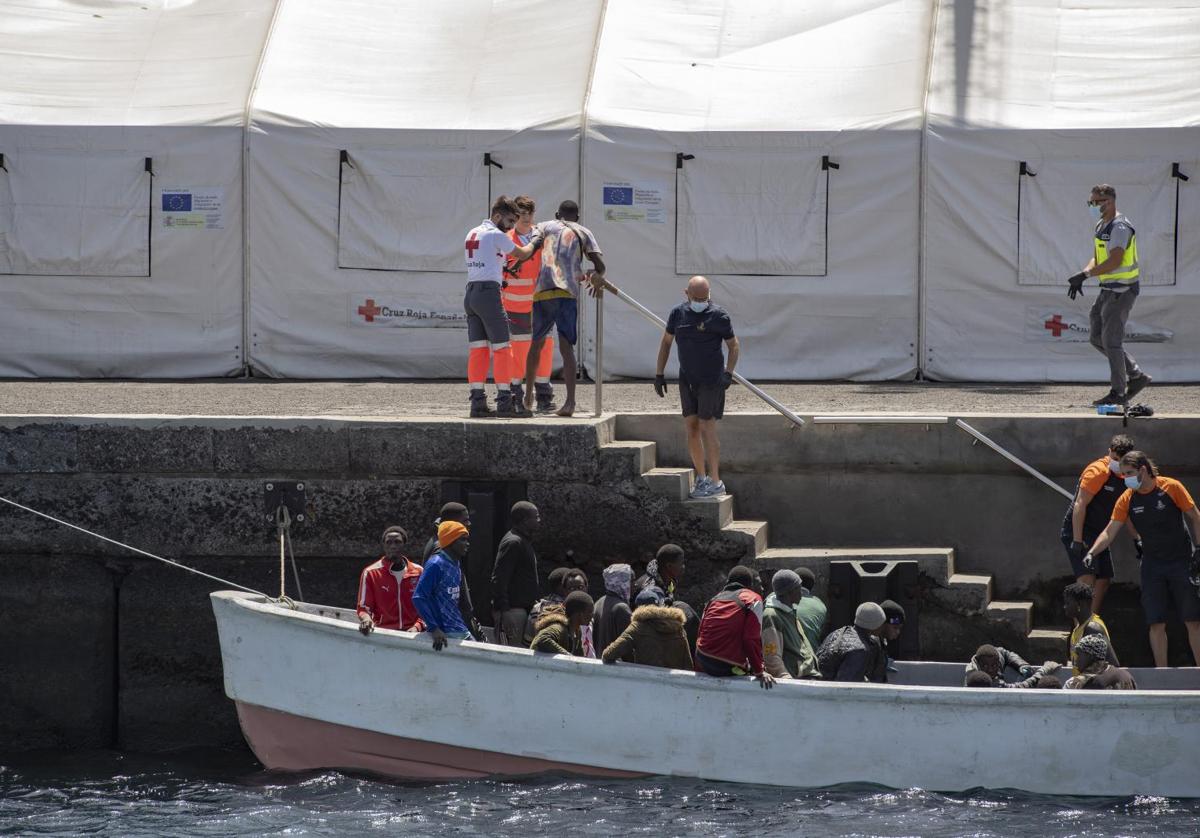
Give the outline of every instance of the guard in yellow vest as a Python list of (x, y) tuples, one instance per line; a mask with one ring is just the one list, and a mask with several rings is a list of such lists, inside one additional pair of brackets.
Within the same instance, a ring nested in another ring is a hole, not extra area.
[(1136, 362), (1122, 347), (1126, 323), (1139, 291), (1139, 271), (1136, 232), (1127, 218), (1116, 211), (1116, 188), (1107, 184), (1099, 184), (1092, 188), (1088, 205), (1096, 224), (1094, 235), (1094, 254), (1085, 269), (1069, 278), (1068, 297), (1073, 300), (1082, 292), (1082, 285), (1088, 277), (1098, 278), (1101, 292), (1090, 310), (1090, 343), (1106, 356), (1110, 367), (1111, 390), (1106, 395), (1095, 401), (1094, 405), (1124, 405), (1151, 382), (1151, 377), (1140, 370)]

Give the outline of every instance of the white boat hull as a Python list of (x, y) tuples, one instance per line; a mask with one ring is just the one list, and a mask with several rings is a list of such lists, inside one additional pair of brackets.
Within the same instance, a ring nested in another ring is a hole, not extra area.
[(767, 692), (749, 679), (718, 679), (692, 673), (536, 654), (526, 650), (457, 641), (434, 653), (426, 636), (378, 630), (367, 639), (347, 620), (288, 610), (247, 594), (224, 591), (211, 595), (220, 635), (226, 693), (236, 702), (246, 739), (266, 767), (287, 769), (343, 768), (421, 779), (566, 770), (605, 775), (670, 775), (798, 787), (818, 787), (854, 781), (955, 792), (978, 787), (1019, 789), (1046, 794), (1200, 796), (1200, 691), (1077, 692), (783, 682)]

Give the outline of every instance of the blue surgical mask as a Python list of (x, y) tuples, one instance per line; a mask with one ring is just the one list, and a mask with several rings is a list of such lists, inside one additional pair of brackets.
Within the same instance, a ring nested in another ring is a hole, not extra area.
[(1110, 459), (1108, 464), (1110, 472), (1116, 475), (1120, 475), (1120, 466), (1119, 461)]
[(701, 301), (691, 300), (689, 302), (690, 309), (697, 313), (701, 313), (708, 309), (710, 304), (708, 300)]
[(1131, 476), (1125, 476), (1124, 481), (1126, 487), (1133, 490), (1137, 490), (1140, 486), (1140, 479), (1135, 475)]
[(1093, 206), (1089, 205), (1089, 211), (1091, 215), (1093, 220), (1097, 222), (1101, 220), (1103, 215), (1101, 207), (1097, 206)]

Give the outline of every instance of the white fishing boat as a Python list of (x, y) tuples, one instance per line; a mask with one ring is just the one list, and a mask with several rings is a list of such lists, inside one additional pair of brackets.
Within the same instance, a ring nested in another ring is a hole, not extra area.
[[(400, 778), (458, 778), (562, 771), (604, 776), (666, 775), (811, 788), (855, 781), (942, 791), (1011, 788), (1046, 794), (1200, 796), (1200, 696), (1193, 670), (1176, 670), (1176, 681), (1193, 688), (1116, 692), (978, 689), (941, 686), (783, 682), (767, 692), (751, 679), (721, 679), (685, 672), (559, 656), (465, 641), (434, 652), (427, 635), (380, 630), (364, 638), (351, 611), (300, 603), (296, 610), (252, 594), (224, 591), (212, 594), (222, 653), (226, 694), (235, 702), (244, 735), (260, 761), (269, 768), (297, 770), (331, 768), (367, 771)], [(962, 666), (932, 665), (931, 676), (950, 672), (961, 678)]]

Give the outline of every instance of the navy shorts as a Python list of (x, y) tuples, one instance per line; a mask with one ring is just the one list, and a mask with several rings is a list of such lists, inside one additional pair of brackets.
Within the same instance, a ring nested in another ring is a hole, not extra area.
[(725, 400), (725, 389), (720, 383), (710, 384), (694, 384), (681, 377), (678, 383), (682, 412), (683, 417), (696, 416), (701, 420), (722, 419)]
[(1141, 601), (1147, 624), (1163, 623), (1167, 621), (1172, 604), (1177, 617), (1186, 622), (1200, 621), (1200, 590), (1190, 583), (1188, 575), (1189, 562), (1185, 559), (1160, 563), (1148, 558), (1141, 563)]
[(543, 300), (535, 300), (533, 304), (532, 326), (533, 330), (533, 340), (540, 340), (546, 337), (555, 326), (561, 339), (574, 346), (577, 341), (578, 304), (575, 298), (559, 297)]
[[(1073, 570), (1073, 574), (1076, 578), (1086, 575), (1093, 575), (1098, 579), (1112, 579), (1114, 575), (1114, 569), (1111, 552), (1108, 548), (1101, 553), (1093, 556), (1094, 562), (1093, 570), (1083, 566), (1081, 558), (1077, 560), (1068, 556)], [(1060, 537), (1065, 548), (1069, 548), (1073, 540), (1071, 532), (1063, 532)]]

